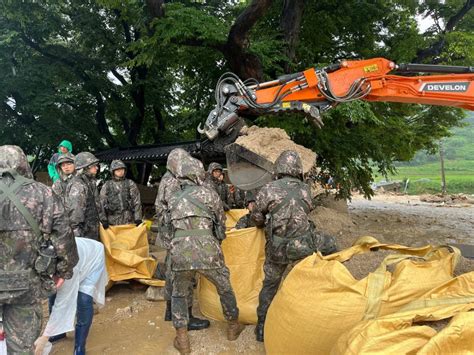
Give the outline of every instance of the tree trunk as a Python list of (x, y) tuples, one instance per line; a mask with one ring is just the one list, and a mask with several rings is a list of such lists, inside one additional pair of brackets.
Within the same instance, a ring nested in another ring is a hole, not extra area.
[(448, 20), (444, 30), (440, 34), (439, 39), (432, 44), (429, 48), (422, 49), (417, 52), (417, 57), (413, 59), (413, 62), (419, 63), (428, 58), (431, 58), (430, 63), (436, 64), (440, 61), (438, 57), (442, 52), (446, 44), (446, 34), (454, 30), (457, 25), (464, 17), (474, 6), (474, 0), (467, 0), (461, 9)]
[(161, 112), (161, 110), (158, 104), (154, 104), (153, 106), (153, 110), (156, 126), (156, 128), (154, 134), (154, 141), (155, 145), (160, 143), (160, 139), (159, 134), (160, 132), (164, 132), (166, 127), (165, 124), (163, 116)]
[(445, 157), (444, 145), (442, 141), (440, 141), (439, 146), (440, 163), (441, 169), (441, 185), (442, 193), (444, 196), (447, 192), (446, 178), (445, 174), (444, 155)]
[(273, 0), (253, 0), (249, 6), (240, 14), (234, 23), (229, 32), (227, 43), (222, 47), (222, 51), (232, 71), (236, 74), (243, 80), (250, 78), (254, 78), (258, 80), (263, 80), (263, 68), (260, 60), (256, 55), (246, 52), (249, 45), (249, 37), (250, 31), (257, 21), (263, 17), (271, 5)]
[(305, 0), (284, 0), (283, 8), (281, 18), (280, 25), (286, 44), (285, 53), (288, 59), (284, 66), (285, 73), (290, 73), (294, 72), (294, 62), (296, 55), (296, 50), (299, 40), (299, 36), (304, 9)]

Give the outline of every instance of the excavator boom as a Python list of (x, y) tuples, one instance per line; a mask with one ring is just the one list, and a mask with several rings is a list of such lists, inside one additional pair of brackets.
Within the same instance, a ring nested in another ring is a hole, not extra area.
[[(281, 102), (298, 102), (315, 103), (327, 100), (334, 103), (346, 102), (358, 99), (373, 101), (412, 103), (460, 107), (469, 110), (474, 110), (474, 83), (474, 67), (435, 66), (410, 64), (398, 66), (394, 63), (383, 58), (357, 61), (344, 61), (340, 63), (340, 68), (329, 73), (325, 70), (310, 69), (303, 72), (304, 79), (284, 84), (261, 89), (255, 86), (255, 93), (258, 104), (266, 104), (273, 101), (278, 92), (293, 91), (283, 98)], [(394, 70), (398, 72), (413, 72), (413, 70), (446, 73), (448, 69), (457, 72), (453, 74), (416, 76), (387, 75)], [(265, 87), (265, 83), (260, 86)]]
[[(252, 161), (248, 160), (249, 153), (242, 147), (228, 146), (235, 141), (244, 122), (242, 118), (267, 114), (285, 112), (304, 112), (313, 124), (320, 128), (323, 124), (321, 113), (339, 104), (358, 100), (411, 103), (458, 107), (463, 109), (474, 110), (474, 67), (413, 64), (405, 64), (397, 65), (393, 62), (384, 58), (374, 58), (369, 60), (343, 61), (321, 69), (311, 68), (302, 72), (286, 75), (272, 81), (259, 83), (254, 80), (242, 81), (232, 73), (226, 73), (220, 79), (216, 87), (216, 105), (209, 115), (203, 128), (199, 127), (199, 132), (205, 134), (207, 138), (226, 151), (231, 181), (242, 187), (254, 186), (249, 176), (261, 176), (260, 183), (269, 179), (271, 166), (266, 160), (253, 157)], [(238, 166), (245, 166), (240, 177)], [(412, 76), (414, 73), (437, 74)], [(249, 174), (253, 165), (255, 169), (254, 174)]]

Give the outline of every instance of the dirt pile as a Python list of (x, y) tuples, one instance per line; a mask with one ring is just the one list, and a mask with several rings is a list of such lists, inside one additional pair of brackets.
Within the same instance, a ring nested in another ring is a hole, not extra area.
[(309, 214), (309, 218), (315, 225), (317, 230), (335, 237), (337, 241), (337, 245), (339, 249), (344, 249), (350, 247), (357, 238), (356, 236), (353, 236), (348, 232), (355, 226), (350, 216), (347, 212), (342, 212), (339, 210), (322, 206), (318, 206)]
[[(388, 255), (395, 254), (399, 254), (399, 252), (395, 250), (385, 250), (380, 249), (376, 250), (373, 250), (368, 253), (358, 254), (342, 264), (351, 272), (355, 279), (360, 280), (366, 277), (370, 273), (374, 272)], [(454, 277), (470, 272), (474, 271), (474, 259), (472, 259), (461, 257), (454, 271)], [(387, 271), (393, 272), (396, 264), (387, 267)], [(429, 322), (430, 327), (433, 322)]]
[(424, 202), (433, 203), (456, 204), (474, 204), (474, 198), (468, 195), (464, 194), (452, 194), (448, 195), (438, 194), (431, 195), (429, 194), (425, 194), (420, 196), (420, 201)]
[[(389, 250), (384, 250), (381, 249), (377, 250), (373, 250), (368, 253), (358, 254), (353, 256), (343, 264), (351, 273), (355, 279), (360, 280), (364, 278), (375, 271), (380, 265), (387, 256), (393, 254), (397, 254), (399, 251)], [(393, 271), (391, 270), (388, 268), (389, 271)]]
[(456, 277), (465, 273), (468, 273), (474, 271), (474, 259), (466, 258), (461, 256), (459, 261), (454, 270), (454, 276)]
[(236, 143), (261, 156), (274, 163), (281, 153), (286, 150), (292, 150), (297, 152), (302, 160), (304, 172), (308, 172), (314, 165), (316, 160), (316, 153), (304, 147), (293, 142), (285, 131), (279, 128), (269, 128), (265, 127), (252, 126), (244, 129), (241, 132), (242, 136), (237, 139)]
[(416, 326), (428, 326), (432, 328), (438, 332), (442, 331), (449, 323), (450, 322), (452, 318), (446, 318), (448, 319), (444, 319), (436, 321), (429, 321), (417, 322), (412, 325)]

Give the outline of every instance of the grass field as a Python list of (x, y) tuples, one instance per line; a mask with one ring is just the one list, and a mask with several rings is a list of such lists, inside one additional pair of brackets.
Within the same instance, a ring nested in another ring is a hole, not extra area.
[[(397, 174), (389, 177), (392, 180), (400, 180), (411, 179), (407, 193), (411, 194), (434, 193), (441, 192), (441, 187), (440, 164), (439, 163), (431, 163), (415, 166), (402, 166), (397, 168)], [(461, 193), (474, 194), (474, 160), (457, 160), (453, 161), (447, 160), (445, 163), (445, 170), (447, 185), (447, 189), (448, 193)]]
[[(445, 170), (448, 193), (461, 193), (474, 194), (474, 112), (468, 112), (463, 127), (453, 128), (451, 131), (452, 135), (444, 140), (443, 144), (445, 152)], [(397, 163), (397, 174), (388, 177), (391, 180), (401, 180), (410, 179), (408, 194), (435, 193), (441, 192), (441, 181), (439, 155), (429, 155), (425, 152), (421, 151), (416, 154), (413, 160), (406, 162), (401, 162)], [(380, 176), (375, 180), (377, 181), (384, 180)]]

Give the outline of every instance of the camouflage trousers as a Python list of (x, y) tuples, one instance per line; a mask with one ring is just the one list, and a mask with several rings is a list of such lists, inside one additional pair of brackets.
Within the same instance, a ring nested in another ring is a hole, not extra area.
[[(165, 259), (165, 281), (164, 300), (168, 301), (172, 300), (172, 293), (173, 285), (172, 281), (173, 277), (173, 273), (171, 269), (171, 259), (169, 249), (167, 252)], [(194, 276), (193, 279), (189, 286), (186, 298), (187, 298), (187, 303), (190, 308), (193, 304), (193, 298), (194, 286), (197, 282)]]
[(223, 268), (207, 270), (199, 270), (173, 271), (172, 308), (173, 327), (178, 328), (186, 327), (189, 321), (188, 307), (192, 305), (187, 302), (187, 295), (189, 288), (192, 284), (196, 274), (197, 273), (207, 278), (210, 282), (214, 284), (219, 295), (225, 319), (229, 321), (238, 319), (239, 311), (236, 300), (230, 281), (230, 274), (228, 269), (225, 265)]
[(6, 337), (7, 351), (8, 354), (34, 354), (34, 342), (39, 336), (41, 331), (42, 317), (42, 311), (41, 302), (38, 300), (37, 302), (26, 304), (0, 304), (0, 311), (3, 315), (3, 325)]
[(264, 323), (268, 309), (271, 303), (277, 292), (282, 279), (285, 274), (288, 268), (288, 272), (298, 261), (293, 263), (287, 264), (280, 264), (274, 263), (270, 261), (266, 258), (263, 268), (264, 272), (264, 279), (262, 288), (259, 295), (259, 304), (257, 310), (258, 322)]

